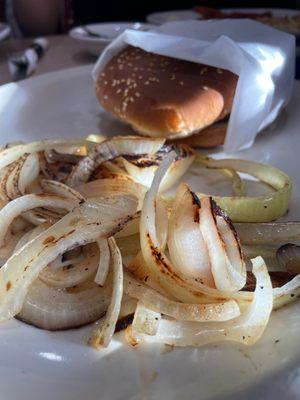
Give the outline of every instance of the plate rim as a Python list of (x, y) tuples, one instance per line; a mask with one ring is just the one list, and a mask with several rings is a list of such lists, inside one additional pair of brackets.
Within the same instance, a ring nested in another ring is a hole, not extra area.
[[(112, 22), (103, 22), (80, 25), (74, 27), (69, 30), (68, 35), (73, 38), (73, 39), (78, 40), (85, 42), (96, 43), (109, 43), (114, 40), (117, 36), (109, 38), (103, 38), (91, 37), (82, 35), (76, 31), (84, 26), (89, 28), (92, 29), (97, 25), (119, 25), (128, 26), (128, 27), (124, 29), (133, 29), (129, 27), (135, 24), (140, 24), (141, 26), (145, 26), (145, 25), (149, 26), (149, 29), (154, 28), (154, 24), (151, 24), (147, 22), (141, 22), (137, 21), (135, 22), (131, 21), (125, 22), (127, 21), (123, 21), (117, 22), (119, 21), (114, 21)], [(138, 31), (140, 29), (134, 29)]]

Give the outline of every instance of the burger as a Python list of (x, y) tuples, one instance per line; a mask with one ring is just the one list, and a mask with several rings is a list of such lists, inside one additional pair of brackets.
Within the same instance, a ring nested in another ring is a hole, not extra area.
[(210, 147), (223, 144), (226, 133), (227, 123), (231, 110), (237, 83), (238, 76), (229, 71), (219, 68), (164, 56), (148, 52), (133, 46), (127, 46), (107, 63), (104, 68), (99, 74), (96, 83), (96, 93), (99, 101), (104, 109), (131, 126), (138, 133), (145, 136), (158, 137), (164, 137), (170, 140), (180, 140), (193, 146)]

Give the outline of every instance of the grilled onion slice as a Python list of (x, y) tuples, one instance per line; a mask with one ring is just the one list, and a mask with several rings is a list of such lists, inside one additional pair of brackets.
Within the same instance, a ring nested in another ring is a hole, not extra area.
[(108, 242), (111, 254), (112, 264), (113, 283), (112, 284), (112, 292), (109, 305), (106, 314), (105, 318), (99, 322), (100, 326), (96, 325), (92, 333), (88, 343), (93, 347), (97, 348), (106, 347), (108, 346), (112, 337), (113, 336), (120, 311), (123, 293), (123, 272), (122, 259), (121, 254), (113, 238), (109, 238)]
[(98, 144), (74, 167), (72, 172), (69, 177), (67, 182), (71, 187), (75, 187), (87, 182), (93, 171), (104, 162), (111, 160), (121, 155), (135, 155), (152, 154), (156, 152), (161, 148), (165, 141), (164, 139), (155, 139), (141, 138), (133, 136), (121, 136), (108, 139)]
[(221, 341), (235, 341), (247, 345), (251, 345), (257, 342), (262, 335), (269, 320), (272, 309), (273, 303), (272, 284), (266, 267), (262, 259), (259, 257), (253, 260), (253, 271), (257, 282), (253, 300), (247, 310), (239, 317), (226, 322), (218, 322), (204, 323), (175, 321), (164, 319), (160, 321), (156, 335), (146, 335), (136, 331), (131, 328), (127, 328), (127, 333), (126, 337), (129, 342), (134, 345), (141, 343), (163, 343), (178, 346), (200, 346)]
[(164, 156), (171, 151), (175, 151), (176, 157), (172, 164), (170, 166), (160, 186), (160, 191), (165, 191), (172, 187), (184, 174), (188, 169), (194, 160), (195, 156), (193, 151), (187, 145), (164, 145), (154, 154), (136, 157), (123, 157), (123, 162), (127, 171), (134, 180), (149, 188), (153, 180), (154, 175)]
[(86, 202), (77, 207), (59, 221), (26, 245), (13, 255), (3, 266), (0, 270), (0, 321), (8, 319), (20, 312), (26, 294), (31, 283), (35, 280), (42, 269), (55, 259), (58, 255), (76, 247), (90, 243), (101, 237), (105, 238), (111, 236), (119, 230), (131, 219), (131, 215), (135, 212), (137, 204), (136, 200), (131, 197), (120, 196), (113, 199), (99, 199)]
[(92, 281), (88, 281), (72, 288), (59, 288), (48, 285), (39, 279), (36, 279), (30, 286), (27, 293), (21, 310), (17, 317), (18, 319), (42, 329), (53, 330), (72, 329), (92, 322), (102, 317), (105, 313), (108, 306), (111, 289), (111, 281), (107, 283), (104, 287), (100, 287)]
[[(282, 171), (272, 166), (251, 161), (234, 159), (225, 159), (215, 160), (210, 158), (205, 160), (203, 156), (200, 161), (205, 164), (208, 168), (223, 168), (230, 169), (251, 175), (275, 189), (273, 193), (255, 197), (245, 196), (228, 197), (212, 196), (216, 202), (229, 216), (235, 222), (268, 222), (276, 219), (284, 215), (288, 210), (290, 202), (292, 190), (292, 183), (290, 177)], [(206, 196), (205, 194), (199, 193), (199, 197)]]

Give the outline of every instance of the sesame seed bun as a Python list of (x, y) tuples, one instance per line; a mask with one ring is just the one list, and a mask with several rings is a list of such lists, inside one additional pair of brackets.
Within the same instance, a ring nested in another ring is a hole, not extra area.
[(96, 84), (96, 91), (99, 101), (105, 110), (113, 114), (123, 121), (130, 124), (134, 130), (143, 135), (158, 137), (176, 138), (188, 136), (200, 131), (217, 121), (221, 120), (230, 113), (238, 77), (231, 72), (221, 69), (146, 52), (140, 48), (129, 46), (110, 60), (98, 77)]

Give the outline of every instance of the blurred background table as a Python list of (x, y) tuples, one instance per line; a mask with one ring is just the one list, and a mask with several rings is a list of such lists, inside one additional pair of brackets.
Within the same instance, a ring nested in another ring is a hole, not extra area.
[[(61, 69), (84, 65), (95, 62), (96, 58), (86, 51), (83, 44), (79, 43), (67, 35), (59, 35), (55, 36), (48, 36), (49, 44), (49, 48), (42, 58), (39, 62), (36, 70), (32, 76), (36, 76), (48, 72)], [(7, 59), (10, 54), (25, 49), (32, 41), (31, 37), (24, 39), (9, 39), (0, 43), (0, 85), (14, 81), (13, 80), (8, 69)]]
[[(36, 76), (45, 73), (61, 69), (85, 65), (94, 63), (97, 58), (87, 51), (84, 44), (71, 38), (69, 35), (56, 35), (54, 36), (47, 36), (49, 43), (49, 48), (39, 62), (35, 71), (31, 76)], [(32, 42), (33, 38), (15, 39), (10, 38), (0, 43), (0, 85), (14, 81), (9, 72), (7, 61), (9, 55), (16, 52), (26, 49)], [(298, 50), (295, 74), (296, 79), (300, 79), (300, 55)]]

